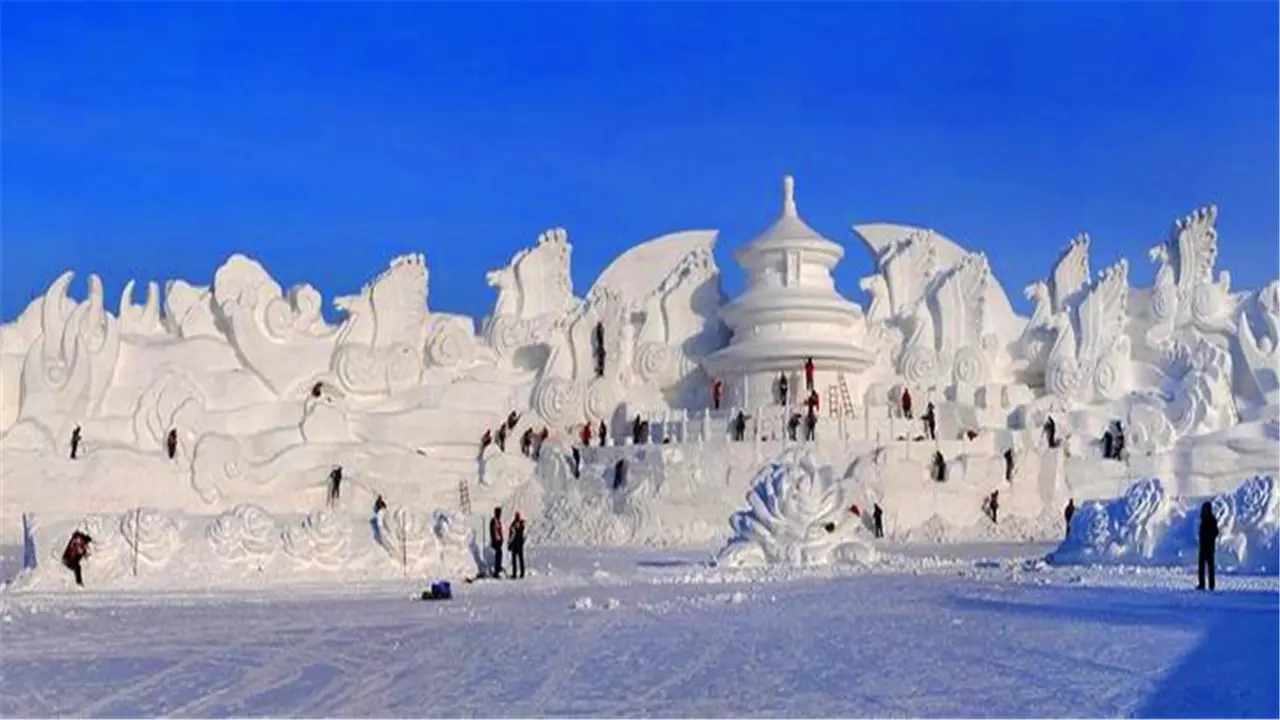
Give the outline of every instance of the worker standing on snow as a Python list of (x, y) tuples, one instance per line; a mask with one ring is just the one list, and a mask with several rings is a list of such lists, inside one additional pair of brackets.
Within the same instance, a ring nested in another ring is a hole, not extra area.
[(598, 427), (599, 447), (606, 447), (607, 437), (607, 426), (604, 420), (601, 420)]
[(1005, 465), (1005, 480), (1011, 483), (1012, 481), (1014, 470), (1014, 452), (1012, 448), (1007, 448), (1003, 454)]
[(532, 427), (528, 427), (521, 435), (520, 444), (520, 452), (527, 457), (532, 456), (532, 451), (534, 432)]
[(492, 577), (499, 578), (502, 576), (503, 539), (504, 531), (502, 519), (501, 515), (502, 511), (501, 507), (495, 507), (489, 524), (490, 546), (494, 555), (494, 564), (492, 573)]
[(73, 460), (77, 459), (77, 455), (80, 443), (81, 443), (81, 429), (78, 425), (74, 427), (71, 435), (70, 448), (70, 459)]
[(376, 497), (373, 507), (373, 513), (375, 517), (381, 512), (386, 510), (387, 505), (382, 495), (378, 494)]
[(495, 442), (500, 451), (505, 452), (505, 445), (508, 433), (508, 425), (505, 424), (500, 426), (496, 434)]
[(712, 383), (712, 402), (714, 410), (719, 410), (721, 406), (723, 391), (723, 384), (721, 380), (717, 379)]
[(910, 420), (913, 418), (912, 409), (912, 398), (908, 388), (904, 388), (903, 392), (900, 399), (900, 407), (902, 414), (905, 419)]
[(1215, 591), (1215, 556), (1216, 544), (1219, 534), (1219, 527), (1210, 502), (1204, 502), (1201, 507), (1199, 530), (1198, 557), (1198, 590), (1206, 590), (1206, 572), (1208, 576), (1208, 590)]
[(928, 402), (925, 413), (922, 417), (923, 422), (927, 437), (931, 440), (936, 440), (936, 409), (933, 402)]
[(587, 421), (583, 426), (580, 432), (580, 439), (583, 447), (589, 447), (592, 437), (592, 429), (591, 424)]
[(1056, 432), (1056, 424), (1052, 416), (1048, 416), (1043, 427), (1043, 431), (1048, 447), (1052, 449), (1058, 447)]
[(89, 553), (89, 544), (93, 542), (91, 536), (79, 530), (73, 532), (62, 558), (64, 565), (73, 572), (75, 581), (78, 586), (83, 586), (82, 569), (81, 563)]
[(525, 574), (525, 564), (524, 551), (526, 530), (525, 521), (517, 510), (510, 526), (510, 535), (508, 543), (508, 548), (511, 554), (511, 565), (510, 578), (523, 578)]
[(340, 488), (342, 480), (343, 471), (341, 466), (337, 465), (332, 468), (328, 478), (328, 486), (327, 503), (332, 507), (338, 502), (340, 495)]
[(166, 444), (167, 454), (169, 459), (174, 459), (177, 447), (178, 437), (176, 429), (171, 429), (168, 433), (166, 439)]
[(1065, 527), (1064, 537), (1069, 537), (1071, 521), (1075, 513), (1076, 509), (1073, 498), (1070, 498), (1068, 503), (1064, 511)]
[(805, 379), (807, 392), (813, 392), (815, 387), (814, 383), (815, 367), (814, 362), (812, 357), (808, 357), (805, 361), (803, 368)]
[(883, 513), (881, 508), (876, 502), (873, 506), (873, 519), (874, 531), (873, 533), (875, 538), (883, 538), (883, 525), (882, 521), (883, 517)]
[(777, 381), (778, 397), (780, 405), (785, 406), (787, 405), (788, 397), (788, 381), (785, 373), (780, 373), (779, 377)]

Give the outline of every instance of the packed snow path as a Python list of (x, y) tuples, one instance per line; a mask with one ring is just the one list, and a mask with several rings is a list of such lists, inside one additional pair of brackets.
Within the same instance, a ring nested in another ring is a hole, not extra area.
[(86, 593), (75, 597), (3, 597), (1, 716), (899, 716), (1196, 716), (1275, 717), (1280, 712), (1276, 580), (1221, 577), (1217, 595), (1195, 593), (1187, 573), (1170, 571), (1062, 570), (1017, 559), (897, 557), (888, 572), (753, 583), (688, 564), (684, 558), (647, 553), (576, 551), (535, 562), (531, 579), (458, 586), (453, 602), (425, 603), (406, 599), (408, 586), (336, 590), (343, 595), (137, 596)]

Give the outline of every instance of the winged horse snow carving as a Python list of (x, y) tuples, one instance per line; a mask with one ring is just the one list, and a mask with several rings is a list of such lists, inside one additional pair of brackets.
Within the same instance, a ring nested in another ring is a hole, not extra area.
[(1053, 324), (1057, 334), (1046, 364), (1045, 387), (1048, 392), (1070, 401), (1082, 402), (1112, 400), (1125, 391), (1130, 373), (1130, 342), (1124, 331), (1129, 290), (1127, 275), (1128, 261), (1122, 260), (1104, 270), (1074, 312), (1068, 311), (1053, 315)]

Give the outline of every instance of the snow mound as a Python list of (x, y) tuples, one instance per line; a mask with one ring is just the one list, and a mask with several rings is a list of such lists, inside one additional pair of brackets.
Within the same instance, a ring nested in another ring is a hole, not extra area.
[(1153, 478), (1133, 484), (1121, 499), (1085, 503), (1073, 518), (1068, 537), (1049, 558), (1056, 565), (1134, 565), (1195, 567), (1197, 562), (1199, 515), (1202, 502), (1210, 502), (1220, 527), (1216, 558), (1218, 568), (1225, 572), (1243, 574), (1280, 574), (1280, 506), (1275, 477), (1255, 476), (1242, 484), (1233, 492), (1206, 498), (1175, 498), (1168, 494), (1160, 480)]
[(717, 563), (732, 567), (755, 567), (767, 565), (807, 566), (841, 564), (868, 564), (876, 561), (876, 552), (866, 537), (865, 528), (848, 511), (842, 487), (830, 467), (820, 467), (811, 451), (790, 448), (760, 472), (746, 498), (750, 509), (734, 514), (729, 521), (736, 534), (717, 556)]

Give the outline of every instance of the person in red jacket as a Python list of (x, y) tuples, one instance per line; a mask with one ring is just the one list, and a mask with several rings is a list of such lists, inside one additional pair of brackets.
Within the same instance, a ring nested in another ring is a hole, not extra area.
[(592, 435), (592, 428), (590, 422), (584, 424), (580, 433), (580, 438), (583, 446), (586, 447), (590, 446)]
[(491, 577), (500, 578), (503, 570), (502, 564), (504, 532), (501, 507), (495, 507), (489, 524), (490, 546), (494, 554), (494, 564)]
[(83, 560), (89, 553), (89, 545), (93, 539), (87, 534), (79, 530), (73, 532), (62, 558), (64, 565), (74, 573), (75, 582), (79, 586), (83, 586), (82, 569), (81, 564)]
[(717, 379), (712, 383), (712, 397), (713, 409), (717, 410), (720, 409), (723, 395), (723, 384), (721, 380)]
[(814, 389), (814, 380), (815, 366), (812, 357), (807, 357), (803, 366), (806, 384), (806, 390), (812, 392)]

